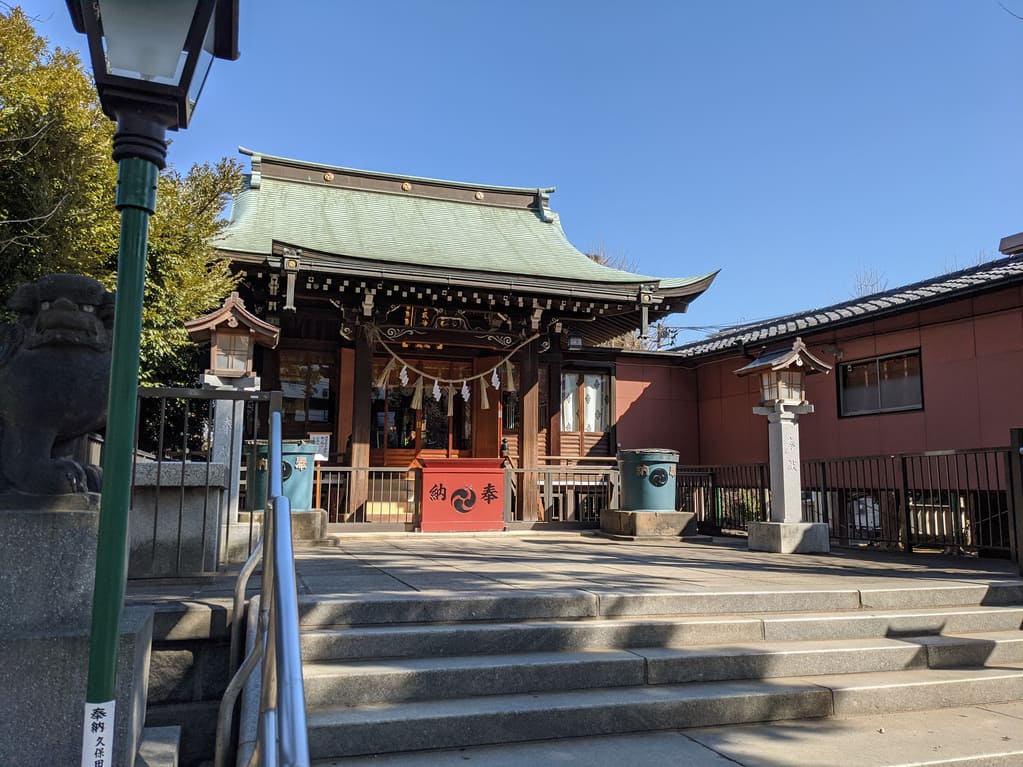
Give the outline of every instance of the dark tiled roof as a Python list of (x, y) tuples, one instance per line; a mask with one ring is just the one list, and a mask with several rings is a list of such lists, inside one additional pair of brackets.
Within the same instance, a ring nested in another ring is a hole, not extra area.
[(670, 351), (684, 357), (696, 357), (724, 352), (753, 344), (770, 342), (831, 327), (836, 327), (917, 309), (929, 305), (1023, 281), (1023, 254), (993, 261), (978, 266), (939, 276), (901, 287), (803, 313), (790, 315), (728, 329), (703, 340), (678, 347)]

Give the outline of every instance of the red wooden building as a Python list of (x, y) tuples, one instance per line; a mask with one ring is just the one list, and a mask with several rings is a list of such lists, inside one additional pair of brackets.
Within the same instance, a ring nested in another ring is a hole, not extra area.
[[(1023, 369), (1023, 236), (1002, 241), (1006, 258), (882, 293), (742, 327), (667, 352), (627, 351), (608, 344), (683, 310), (711, 285), (715, 273), (668, 279), (632, 274), (600, 265), (570, 244), (548, 202), (553, 189), (498, 187), (370, 172), (243, 152), (251, 156), (251, 171), (218, 247), (244, 275), (239, 291), (255, 315), (281, 329), (280, 344), (257, 360), (265, 388), (280, 388), (286, 398), (285, 437), (320, 439), (329, 444), (329, 462), (352, 470), (344, 520), (373, 521), (374, 469), (402, 472), (417, 460), (508, 457), (519, 472), (533, 472), (537, 482), (518, 477), (515, 520), (581, 519), (587, 503), (587, 478), (552, 476), (551, 466), (610, 464), (618, 448), (678, 449), (683, 466), (766, 463), (768, 430), (752, 409), (759, 401), (758, 382), (733, 375), (757, 355), (802, 337), (812, 354), (834, 365), (832, 373), (807, 380), (808, 396), (817, 411), (801, 420), (802, 455), (813, 460), (1008, 446), (1010, 427), (1023, 425), (1023, 405), (1015, 383)], [(411, 509), (412, 499), (379, 507)]]

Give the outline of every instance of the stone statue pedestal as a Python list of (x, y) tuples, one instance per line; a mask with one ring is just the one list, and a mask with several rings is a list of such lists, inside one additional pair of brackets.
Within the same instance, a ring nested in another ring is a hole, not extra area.
[[(0, 764), (26, 767), (80, 764), (85, 707), (90, 629), (98, 528), (98, 495), (39, 496), (12, 494), (0, 496), (0, 696), (8, 710), (0, 720)], [(114, 760), (110, 764), (132, 765), (144, 721), (152, 628), (152, 612), (147, 608), (129, 608), (123, 612), (118, 661), (118, 685), (115, 716)]]

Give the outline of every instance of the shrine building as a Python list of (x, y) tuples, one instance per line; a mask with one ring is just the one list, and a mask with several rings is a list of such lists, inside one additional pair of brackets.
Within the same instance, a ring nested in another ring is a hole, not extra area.
[(216, 245), (242, 274), (239, 292), (250, 312), (280, 329), (280, 343), (256, 360), (264, 387), (285, 392), (284, 438), (322, 440), (329, 462), (356, 467), (407, 467), (417, 458), (483, 458), (507, 455), (515, 466), (530, 467), (546, 460), (614, 457), (617, 447), (616, 416), (625, 404), (616, 401), (616, 350), (605, 345), (685, 309), (712, 284), (715, 274), (669, 278), (643, 276), (604, 266), (570, 244), (550, 203), (553, 188), (501, 187), (365, 171), (270, 156), (244, 149), (252, 169), (234, 203), (231, 221)]

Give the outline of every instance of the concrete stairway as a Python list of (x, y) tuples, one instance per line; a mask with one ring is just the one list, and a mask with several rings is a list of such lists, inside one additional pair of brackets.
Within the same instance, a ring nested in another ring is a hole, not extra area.
[(303, 605), (303, 647), (311, 756), (324, 765), (339, 757), (740, 723), (886, 713), (1023, 700), (1023, 586), (997, 583), (888, 589), (698, 593), (496, 592), (472, 596), (403, 596), (309, 601)]

